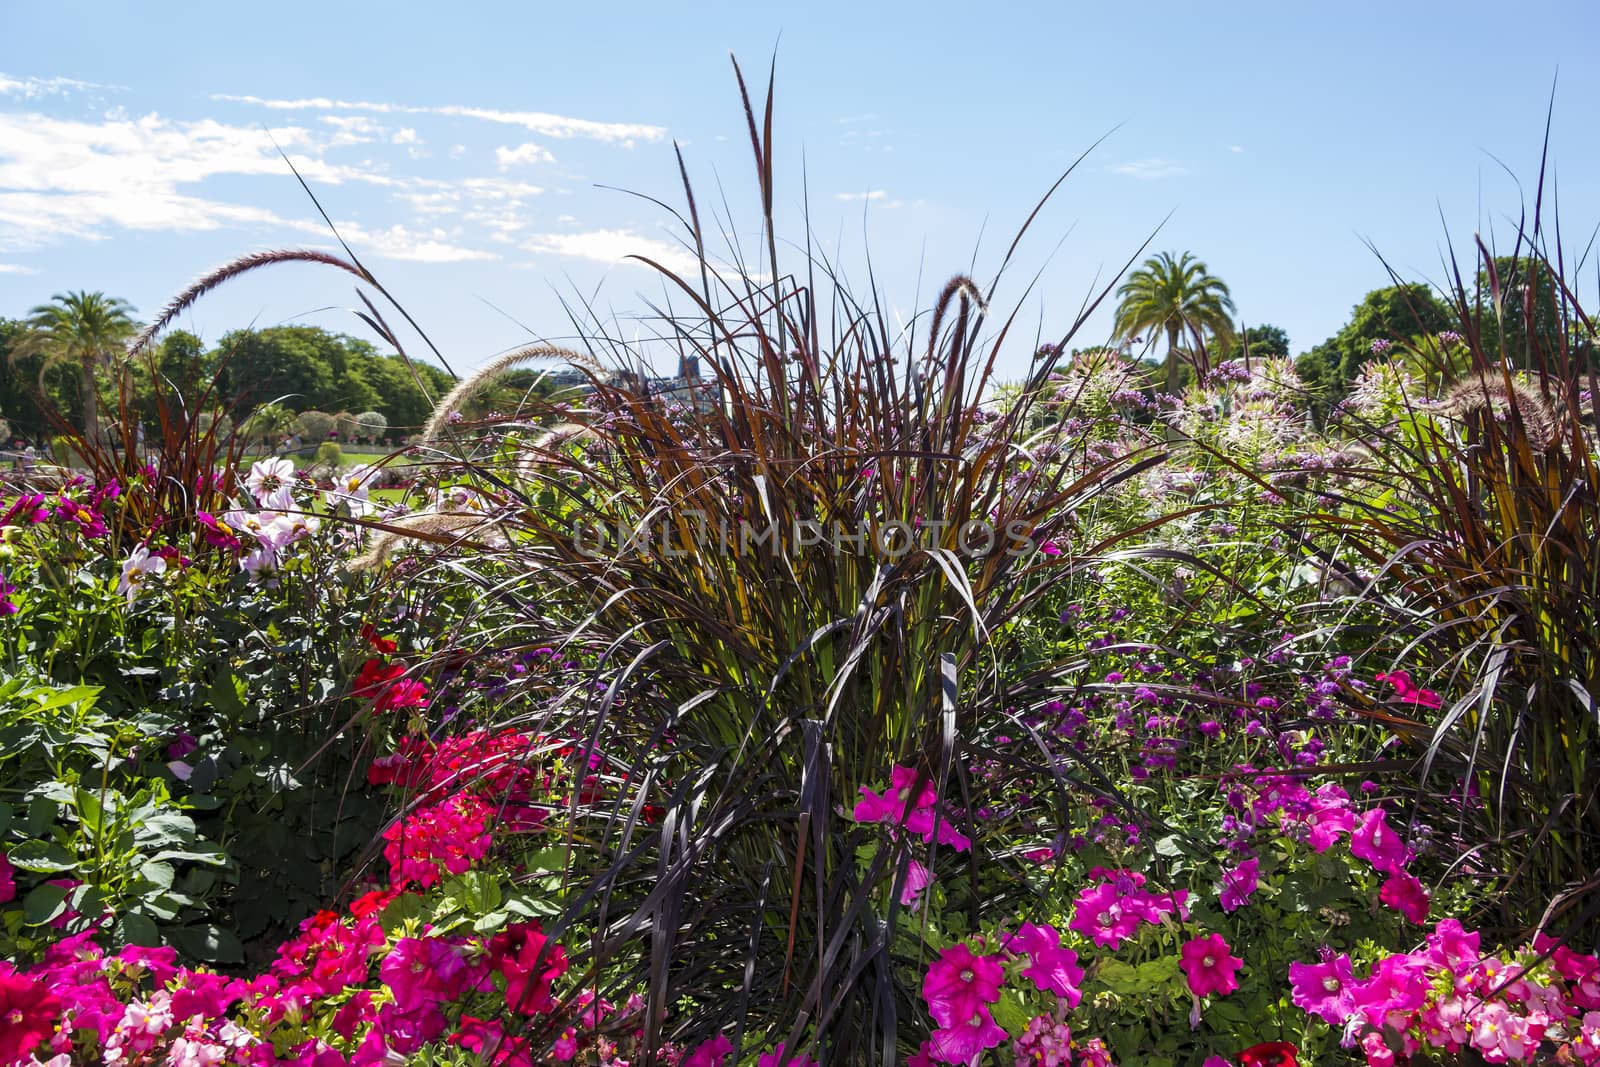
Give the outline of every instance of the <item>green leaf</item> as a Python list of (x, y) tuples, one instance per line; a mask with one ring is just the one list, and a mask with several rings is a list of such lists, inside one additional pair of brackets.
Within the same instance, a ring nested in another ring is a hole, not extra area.
[(158, 947), (161, 943), (161, 938), (155, 923), (148, 917), (137, 912), (130, 912), (122, 916), (118, 923), (118, 936), (123, 943), (147, 947)]
[(10, 850), (8, 858), (14, 867), (40, 873), (59, 873), (76, 870), (78, 865), (72, 854), (58, 844), (35, 839), (23, 843)]
[(175, 874), (174, 868), (170, 864), (153, 860), (145, 863), (140, 867), (139, 876), (156, 888), (164, 890), (172, 887)]
[(994, 1022), (1014, 1038), (1024, 1033), (1031, 1019), (1031, 1015), (1018, 992), (1011, 989), (1004, 989), (999, 1001), (991, 1006), (991, 1014)]
[(213, 924), (194, 926), (172, 929), (167, 932), (168, 941), (185, 953), (201, 960), (213, 963), (243, 963), (243, 948), (233, 934)]
[(64, 887), (46, 884), (38, 886), (28, 894), (23, 903), (24, 918), (28, 925), (41, 925), (54, 919), (65, 911), (65, 901), (68, 890)]

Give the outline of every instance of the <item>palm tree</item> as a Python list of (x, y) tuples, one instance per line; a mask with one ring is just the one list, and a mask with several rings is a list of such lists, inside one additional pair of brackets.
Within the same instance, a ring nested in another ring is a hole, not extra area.
[(1176, 392), (1180, 357), (1179, 338), (1185, 334), (1192, 340), (1188, 355), (1200, 373), (1206, 369), (1205, 338), (1208, 332), (1220, 340), (1230, 339), (1235, 331), (1231, 316), (1236, 311), (1226, 284), (1209, 274), (1205, 264), (1186, 252), (1177, 260), (1170, 252), (1148, 259), (1139, 270), (1132, 273), (1118, 290), (1119, 304), (1114, 328), (1117, 337), (1126, 339), (1147, 331), (1162, 330), (1167, 334), (1166, 391)]
[(18, 355), (36, 353), (44, 355), (39, 374), (41, 393), (46, 371), (61, 365), (74, 366), (78, 370), (81, 426), (84, 436), (92, 440), (98, 437), (98, 404), (97, 371), (100, 364), (111, 362), (138, 328), (132, 317), (133, 308), (125, 301), (96, 292), (55, 293), (51, 303), (33, 308), (27, 321), (30, 331), (17, 351)]

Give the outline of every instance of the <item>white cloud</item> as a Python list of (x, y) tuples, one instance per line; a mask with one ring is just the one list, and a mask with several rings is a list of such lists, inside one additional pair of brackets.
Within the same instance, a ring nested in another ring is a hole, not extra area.
[(336, 222), (340, 235), (360, 252), (369, 250), (376, 255), (392, 259), (432, 263), (448, 263), (499, 258), (493, 253), (452, 243), (456, 235), (441, 228), (435, 228), (425, 231), (414, 231), (398, 224), (376, 231), (369, 231), (356, 222)]
[(276, 110), (323, 110), (360, 111), (389, 114), (436, 115), (467, 118), (523, 127), (534, 133), (558, 139), (583, 138), (631, 145), (635, 140), (656, 141), (666, 136), (665, 128), (649, 124), (603, 122), (539, 112), (507, 111), (458, 105), (418, 106), (366, 101), (344, 101), (325, 98), (275, 99), (244, 95), (213, 94), (213, 100), (250, 104)]
[(33, 274), (38, 272), (34, 269), (18, 264), (4, 263), (0, 263), (0, 274)]
[(0, 72), (0, 95), (17, 95), (29, 100), (47, 96), (60, 96), (75, 92), (96, 90), (119, 91), (124, 87), (105, 85), (59, 77), (46, 78), (30, 77), (13, 77)]
[(1117, 164), (1110, 168), (1113, 172), (1144, 180), (1151, 180), (1177, 176), (1187, 173), (1187, 169), (1177, 162), (1161, 158), (1151, 158)]
[(334, 136), (328, 143), (328, 147), (340, 147), (348, 145), (372, 143), (381, 135), (386, 132), (382, 126), (365, 116), (351, 116), (325, 115), (320, 117), (320, 121), (334, 127), (336, 131)]
[(1231, 153), (1241, 154), (1245, 152), (1245, 148), (1239, 145), (1230, 145), (1229, 150)]
[(524, 241), (518, 246), (527, 251), (577, 257), (607, 264), (630, 262), (628, 256), (644, 256), (679, 274), (690, 274), (697, 271), (699, 262), (695, 255), (681, 245), (658, 239), (643, 237), (626, 230), (602, 229), (572, 234), (538, 234)]
[[(324, 149), (377, 131), (341, 122), (328, 123), (337, 131), (326, 140), (299, 126), (264, 130), (209, 121), (178, 122), (156, 115), (98, 122), (57, 119), (38, 114), (0, 112), (0, 251), (34, 248), (60, 239), (101, 240), (115, 228), (149, 231), (206, 231), (228, 226), (288, 228), (326, 236), (322, 223), (281, 217), (267, 208), (206, 197), (191, 187), (223, 175), (262, 175), (286, 180), (289, 173), (277, 146), (295, 151), (294, 164), (309, 181), (332, 185), (350, 181), (379, 185), (410, 201), (417, 213), (449, 211), (460, 198), (481, 209), (516, 205), (540, 191), (537, 186), (495, 178), (470, 179), (464, 182), (389, 177), (372, 166), (346, 167), (318, 158)], [(457, 235), (434, 229), (397, 226), (364, 234), (377, 254), (429, 262), (450, 262), (493, 255), (466, 247)]]
[(861, 192), (846, 192), (834, 194), (837, 200), (844, 201), (879, 201), (888, 197), (887, 191), (880, 189)]
[(554, 157), (550, 152), (540, 145), (531, 142), (522, 144), (514, 148), (503, 146), (497, 147), (495, 153), (498, 166), (503, 172), (514, 166), (554, 163)]
[(418, 145), (422, 142), (415, 129), (408, 127), (403, 127), (395, 132), (391, 139), (391, 143), (398, 145)]

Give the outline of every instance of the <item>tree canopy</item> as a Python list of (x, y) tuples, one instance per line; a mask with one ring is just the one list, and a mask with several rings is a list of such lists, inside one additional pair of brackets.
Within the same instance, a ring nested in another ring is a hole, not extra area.
[[(1175, 392), (1178, 384), (1180, 359), (1188, 361), (1198, 373), (1204, 373), (1209, 362), (1207, 355), (1207, 335), (1225, 342), (1235, 333), (1231, 316), (1235, 310), (1227, 285), (1210, 274), (1205, 264), (1186, 252), (1178, 259), (1168, 252), (1148, 259), (1116, 290), (1119, 301), (1114, 328), (1117, 336), (1124, 339), (1149, 331), (1161, 331), (1167, 335), (1166, 391)], [(1186, 351), (1179, 346), (1180, 337), (1187, 337), (1190, 343)]]
[[(138, 416), (152, 430), (164, 419), (181, 420), (213, 406), (232, 411), (237, 422), (262, 405), (274, 404), (292, 418), (306, 411), (372, 413), (384, 419), (381, 436), (399, 440), (425, 424), (435, 402), (453, 385), (453, 378), (439, 367), (380, 352), (366, 341), (311, 326), (284, 326), (231, 332), (209, 347), (191, 332), (175, 331), (162, 338), (153, 352), (154, 373), (161, 377), (167, 412), (158, 411), (150, 367), (138, 361), (127, 368)], [(123, 327), (102, 334), (108, 347), (99, 348), (82, 338), (71, 348), (64, 326), (44, 324), (36, 308), (33, 321), (0, 319), (0, 414), (10, 422), (12, 433), (40, 442), (59, 431), (39, 402), (41, 383), (44, 401), (83, 426), (85, 381), (94, 381), (97, 405), (102, 410), (115, 399), (115, 383), (104, 369), (107, 357), (118, 352), (129, 331)], [(83, 377), (83, 352), (96, 352), (93, 377)], [(79, 373), (58, 373), (50, 369), (53, 361), (76, 366)], [(119, 301), (106, 301), (115, 308), (128, 309)], [(287, 421), (280, 415), (272, 416), (273, 425)]]

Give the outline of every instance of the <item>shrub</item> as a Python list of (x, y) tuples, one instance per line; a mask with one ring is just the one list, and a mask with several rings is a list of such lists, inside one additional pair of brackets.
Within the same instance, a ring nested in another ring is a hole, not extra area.
[(317, 465), (332, 469), (336, 469), (343, 464), (343, 456), (340, 444), (336, 441), (328, 440), (318, 446), (314, 460)]

